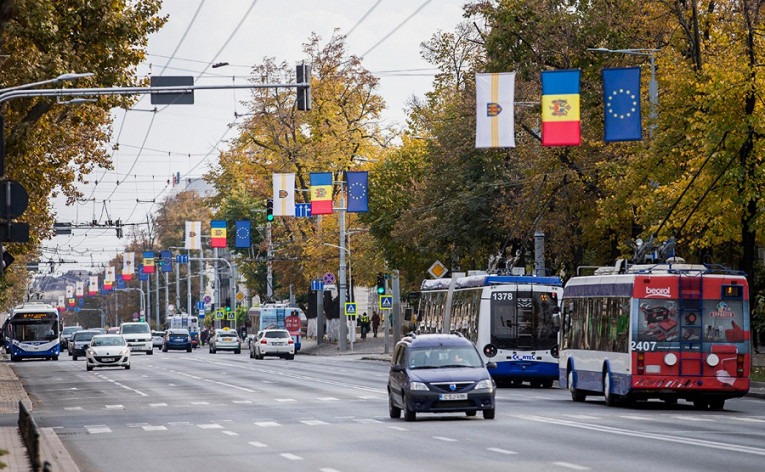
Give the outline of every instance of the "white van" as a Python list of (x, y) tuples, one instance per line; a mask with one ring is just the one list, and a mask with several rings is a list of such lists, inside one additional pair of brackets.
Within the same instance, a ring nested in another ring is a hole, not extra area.
[(125, 338), (132, 352), (137, 351), (142, 351), (149, 355), (153, 354), (152, 334), (149, 324), (145, 322), (126, 322), (121, 324), (119, 333)]

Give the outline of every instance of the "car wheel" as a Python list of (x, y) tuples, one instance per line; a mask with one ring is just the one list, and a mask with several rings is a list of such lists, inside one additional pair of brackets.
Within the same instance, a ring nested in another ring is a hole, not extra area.
[(406, 397), (403, 398), (404, 406), (404, 417), (405, 421), (410, 422), (414, 422), (416, 419), (416, 412), (410, 409), (407, 401)]
[(93, 366), (92, 366), (88, 364), (87, 366), (86, 364), (86, 369), (87, 371), (91, 371), (93, 370)]
[(552, 388), (553, 384), (553, 380), (549, 380), (549, 379), (541, 382), (541, 387), (547, 389)]
[(52, 359), (55, 361), (58, 361), (59, 360), (59, 356), (57, 354), (55, 357), (54, 355)]
[(286, 356), (287, 361), (288, 360), (292, 360), (294, 359), (294, 355), (292, 354), (290, 354)]
[(469, 411), (466, 411), (466, 416), (471, 417), (475, 417), (477, 415), (477, 411), (473, 410)]
[(168, 350), (166, 346), (163, 346), (162, 348), (162, 352), (168, 352)]
[(73, 355), (72, 358), (73, 361), (77, 361), (78, 357), (79, 356)]
[(493, 408), (491, 409), (489, 409), (483, 410), (483, 418), (487, 420), (491, 420), (495, 418), (495, 409)]
[(153, 349), (151, 350), (146, 352), (147, 355), (153, 355)]
[(395, 405), (391, 396), (389, 392), (389, 414), (390, 418), (396, 419), (400, 418), (401, 413), (401, 409), (396, 406)]
[(126, 365), (125, 368), (126, 370), (130, 370), (131, 368), (130, 364)]
[(192, 352), (192, 348), (190, 347), (189, 346), (186, 350), (186, 352)]
[(236, 354), (241, 354), (241, 350), (239, 349), (238, 349), (233, 352)]

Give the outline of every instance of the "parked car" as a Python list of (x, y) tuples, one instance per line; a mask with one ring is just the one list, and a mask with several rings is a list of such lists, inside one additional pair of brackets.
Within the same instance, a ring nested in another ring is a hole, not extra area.
[(93, 336), (91, 340), (90, 344), (85, 353), (86, 359), (86, 370), (91, 371), (97, 367), (123, 367), (130, 370), (130, 359), (131, 349), (125, 339), (122, 335), (107, 334)]
[(390, 418), (399, 418), (403, 409), (405, 421), (415, 421), (417, 413), (423, 412), (436, 413), (463, 412), (470, 416), (475, 416), (478, 411), (482, 411), (484, 419), (493, 419), (495, 415), (495, 394), (496, 386), (487, 369), (496, 367), (492, 361), (485, 365), (478, 351), (473, 343), (459, 334), (430, 334), (418, 335), (410, 334), (397, 343), (392, 356), (388, 382), (389, 414)]
[(216, 329), (209, 342), (209, 353), (214, 354), (219, 350), (227, 350), (234, 351), (235, 354), (241, 354), (241, 340), (238, 334), (235, 330), (228, 328), (224, 328), (220, 329)]
[(256, 337), (250, 343), (249, 350), (250, 358), (262, 359), (266, 356), (272, 356), (283, 357), (289, 360), (294, 359), (295, 351), (295, 344), (293, 338), (287, 330), (283, 329), (266, 329), (257, 333)]
[(65, 326), (61, 332), (60, 340), (61, 350), (68, 349), (68, 342), (72, 336), (75, 332), (80, 331), (84, 329), (81, 325), (76, 325), (72, 326)]
[(192, 341), (190, 333), (187, 329), (171, 329), (166, 330), (162, 346), (162, 351), (166, 352), (169, 350), (185, 350), (188, 352), (192, 352)]
[(166, 331), (152, 331), (152, 344), (154, 348), (162, 348)]
[(97, 330), (82, 330), (76, 332), (72, 337), (68, 343), (68, 352), (72, 359), (76, 361), (79, 356), (84, 356), (86, 348), (95, 335), (103, 334)]
[(145, 322), (125, 322), (120, 325), (120, 330), (119, 334), (123, 336), (130, 347), (132, 351), (142, 351), (149, 355), (153, 355), (153, 346), (150, 325)]

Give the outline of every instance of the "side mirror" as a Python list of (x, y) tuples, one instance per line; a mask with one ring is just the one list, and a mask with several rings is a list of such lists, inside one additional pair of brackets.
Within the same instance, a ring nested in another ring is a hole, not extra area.
[(486, 367), (488, 369), (496, 369), (497, 367), (497, 366), (496, 362), (492, 361), (488, 361), (490, 362), (487, 362)]
[(397, 364), (393, 364), (391, 367), (391, 371), (394, 372), (403, 372), (404, 370), (405, 369), (401, 366)]

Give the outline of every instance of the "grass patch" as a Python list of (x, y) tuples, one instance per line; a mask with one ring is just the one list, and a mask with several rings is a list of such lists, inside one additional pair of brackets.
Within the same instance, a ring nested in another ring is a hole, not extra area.
[(759, 366), (757, 367), (752, 367), (751, 374), (751, 381), (765, 382), (765, 367)]

